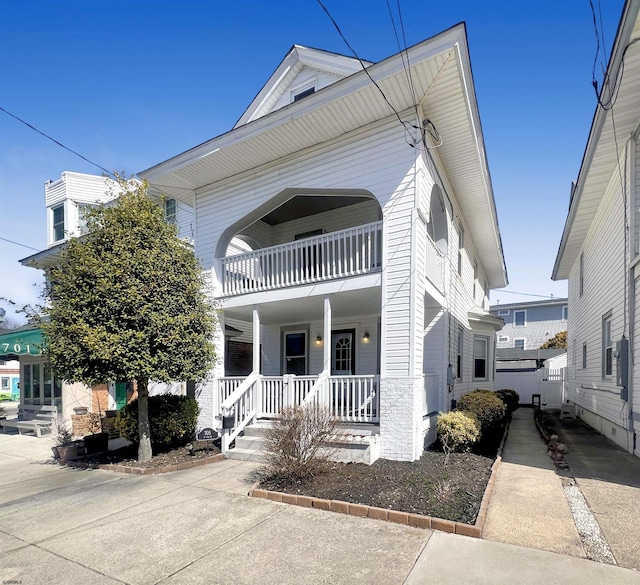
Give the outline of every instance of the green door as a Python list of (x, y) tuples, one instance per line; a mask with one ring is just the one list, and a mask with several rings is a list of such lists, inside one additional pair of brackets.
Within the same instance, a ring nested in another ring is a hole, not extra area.
[(126, 391), (127, 386), (126, 382), (116, 382), (116, 394), (115, 398), (116, 402), (116, 409), (119, 410), (126, 405), (127, 401), (127, 389)]

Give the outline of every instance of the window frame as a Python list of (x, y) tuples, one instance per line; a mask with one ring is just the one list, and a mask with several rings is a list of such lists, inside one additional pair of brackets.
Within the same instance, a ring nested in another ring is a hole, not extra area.
[[(64, 240), (65, 236), (65, 223), (66, 215), (64, 202), (51, 208), (52, 216), (52, 242), (58, 242)], [(61, 211), (61, 218), (56, 218), (56, 213)]]
[(456, 354), (456, 380), (461, 381), (463, 380), (464, 352), (464, 330), (462, 327), (458, 327), (457, 345)]
[[(515, 348), (519, 348), (524, 350), (526, 345), (526, 339), (524, 338), (514, 338), (513, 343), (514, 343), (513, 347)], [(522, 342), (522, 347), (519, 347), (518, 343), (521, 342)]]
[[(488, 373), (489, 349), (489, 336), (475, 335), (473, 337), (473, 381), (486, 381), (490, 379)], [(484, 342), (484, 350), (483, 355), (477, 355), (476, 350), (476, 342)], [(484, 362), (484, 376), (478, 376), (478, 362)]]
[[(177, 202), (175, 198), (168, 198), (164, 200), (164, 204), (163, 206), (164, 210), (165, 220), (168, 224), (175, 225), (177, 224)], [(169, 206), (170, 202), (173, 206), (173, 210), (169, 210)]]
[(587, 363), (588, 349), (587, 342), (584, 342), (582, 346), (582, 369), (587, 369)]
[(564, 321), (568, 321), (568, 305), (563, 305), (562, 308), (562, 313), (561, 320)]
[[(526, 309), (522, 309), (520, 310), (514, 310), (513, 313), (513, 326), (516, 327), (526, 327), (527, 323), (527, 311)], [(518, 324), (518, 317), (517, 317), (519, 313), (523, 314), (524, 315), (522, 324)]]

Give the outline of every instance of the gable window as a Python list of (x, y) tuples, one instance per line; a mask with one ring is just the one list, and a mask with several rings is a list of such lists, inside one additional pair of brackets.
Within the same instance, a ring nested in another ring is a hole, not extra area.
[(586, 369), (587, 367), (587, 343), (585, 342), (582, 347), (582, 369)]
[(524, 351), (525, 347), (525, 339), (521, 338), (522, 339), (514, 339), (514, 348), (523, 349)]
[(164, 200), (164, 207), (165, 219), (167, 223), (172, 224), (176, 224), (177, 217), (176, 204), (176, 200), (172, 198)]
[(487, 378), (488, 344), (488, 338), (483, 336), (474, 336), (473, 347), (474, 371), (474, 380), (486, 380)]
[(456, 359), (456, 377), (458, 380), (462, 380), (463, 357), (464, 339), (464, 331), (462, 328), (458, 328), (457, 346)]
[(612, 376), (613, 345), (612, 338), (612, 313), (610, 312), (603, 316), (602, 321), (602, 378), (608, 378)]
[(568, 319), (568, 308), (567, 306), (563, 306), (562, 309), (562, 319), (563, 321), (567, 321)]
[(581, 253), (579, 263), (579, 296), (582, 297), (584, 292), (584, 253)]
[(60, 205), (52, 208), (53, 218), (53, 241), (59, 241), (64, 239), (65, 227), (65, 222), (64, 205)]
[(526, 324), (526, 310), (521, 310), (519, 311), (514, 311), (514, 325), (517, 326), (525, 326)]
[(304, 98), (314, 93), (315, 91), (315, 87), (311, 87), (303, 90), (297, 93), (293, 94), (293, 100), (294, 102)]

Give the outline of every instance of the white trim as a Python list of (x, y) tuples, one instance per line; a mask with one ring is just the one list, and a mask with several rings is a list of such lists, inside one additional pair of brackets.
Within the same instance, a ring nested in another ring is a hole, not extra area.
[[(526, 327), (527, 325), (527, 310), (525, 309), (517, 309), (519, 310), (514, 310), (513, 315), (513, 326), (516, 327)], [(517, 324), (517, 317), (518, 313), (524, 313), (524, 320), (522, 325)]]

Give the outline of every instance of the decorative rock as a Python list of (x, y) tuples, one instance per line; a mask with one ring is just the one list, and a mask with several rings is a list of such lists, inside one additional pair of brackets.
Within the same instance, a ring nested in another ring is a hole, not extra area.
[(558, 435), (554, 434), (552, 434), (550, 438), (551, 441), (553, 442), (557, 442), (559, 439)]
[(567, 451), (567, 447), (565, 444), (559, 443), (556, 448), (560, 453), (566, 453)]

